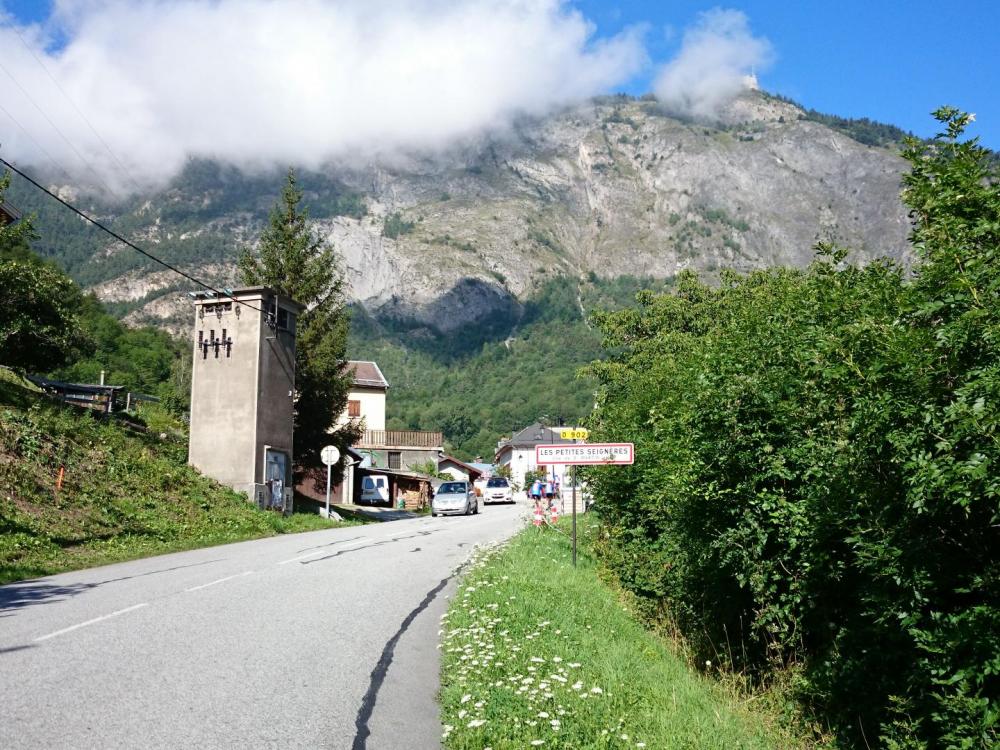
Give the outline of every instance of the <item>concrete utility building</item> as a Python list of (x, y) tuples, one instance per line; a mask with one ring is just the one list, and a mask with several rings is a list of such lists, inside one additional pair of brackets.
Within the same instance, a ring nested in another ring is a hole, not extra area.
[(261, 507), (291, 509), (296, 320), (304, 307), (267, 286), (233, 290), (230, 296), (221, 297), (212, 292), (192, 293), (195, 302), (189, 455), (189, 463), (205, 474), (246, 494)]

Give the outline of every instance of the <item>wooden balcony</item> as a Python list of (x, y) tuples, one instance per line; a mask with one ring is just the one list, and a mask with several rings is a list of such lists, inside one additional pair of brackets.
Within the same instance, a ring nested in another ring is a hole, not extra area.
[(382, 449), (386, 448), (399, 449), (411, 448), (422, 449), (443, 449), (443, 433), (439, 432), (419, 431), (375, 430), (366, 430), (355, 447), (371, 449)]

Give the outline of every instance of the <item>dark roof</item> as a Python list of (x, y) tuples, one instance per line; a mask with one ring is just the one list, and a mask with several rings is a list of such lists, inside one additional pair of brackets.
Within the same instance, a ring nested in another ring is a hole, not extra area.
[(10, 204), (4, 201), (0, 201), (0, 224), (11, 223), (18, 221), (21, 217), (21, 213)]
[(497, 448), (497, 454), (508, 448), (530, 448), (540, 444), (554, 444), (571, 443), (575, 441), (562, 439), (557, 430), (545, 426), (540, 423), (536, 422), (515, 433), (510, 440), (503, 443)]
[(365, 475), (382, 474), (395, 477), (401, 477), (409, 479), (415, 479), (428, 481), (436, 478), (421, 473), (406, 470), (382, 468), (383, 467), (358, 467), (357, 471), (361, 474)]
[(125, 386), (121, 386), (73, 383), (49, 379), (38, 376), (30, 375), (26, 376), (29, 381), (46, 390), (69, 391), (80, 393), (99, 394), (108, 394), (117, 392), (125, 389)]
[(390, 386), (376, 363), (371, 361), (348, 361), (347, 366), (348, 370), (353, 373), (355, 385), (365, 387), (386, 389)]

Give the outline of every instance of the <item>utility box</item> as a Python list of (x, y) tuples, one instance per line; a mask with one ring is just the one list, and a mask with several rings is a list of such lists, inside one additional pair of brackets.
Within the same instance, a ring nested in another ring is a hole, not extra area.
[(189, 451), (189, 463), (203, 473), (243, 493), (261, 507), (285, 510), (290, 506), (284, 490), (292, 488), (296, 321), (304, 307), (267, 287), (252, 287), (230, 291), (225, 296), (210, 292), (191, 293), (195, 305)]

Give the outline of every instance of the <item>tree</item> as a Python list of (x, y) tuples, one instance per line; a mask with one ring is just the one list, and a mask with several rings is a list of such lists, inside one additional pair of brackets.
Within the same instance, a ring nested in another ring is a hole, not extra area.
[(346, 349), (349, 326), (349, 316), (344, 297), (344, 279), (335, 250), (308, 225), (308, 212), (300, 206), (303, 194), (297, 187), (293, 170), (289, 170), (281, 196), (270, 213), (269, 222), (261, 236), (257, 254), (247, 247), (238, 261), (242, 279), (245, 284), (268, 286), (306, 306), (297, 323), (296, 362), (296, 394), (294, 420), (296, 472), (300, 477), (303, 468), (315, 463), (322, 446), (332, 443), (340, 447), (342, 455), (359, 434), (356, 426), (346, 425), (334, 430), (334, 423), (345, 408), (352, 377), (346, 367)]
[(697, 653), (764, 681), (775, 668), (796, 663), (799, 695), (845, 746), (986, 748), (1000, 746), (1000, 352), (1000, 176), (985, 148), (960, 138), (971, 117), (950, 107), (934, 113), (946, 129), (930, 143), (907, 139), (904, 200), (911, 210), (917, 263), (909, 274), (892, 263), (844, 264), (844, 252), (826, 246), (810, 268), (723, 273), (717, 286), (682, 273), (672, 295), (641, 294), (639, 308), (594, 316), (611, 354), (590, 368), (601, 384), (588, 426), (594, 439), (636, 442), (636, 464), (627, 471), (593, 466), (586, 474), (605, 527), (599, 551), (605, 564), (650, 612), (669, 614)]
[[(61, 271), (37, 258), (28, 247), (28, 242), (35, 237), (30, 216), (17, 222), (0, 224), (0, 363), (19, 370), (48, 371), (69, 362), (82, 352), (89, 350), (91, 342), (81, 328), (77, 313), (82, 302), (82, 295), (74, 283)], [(0, 178), (0, 204), (3, 199), (11, 177), (7, 174)]]

